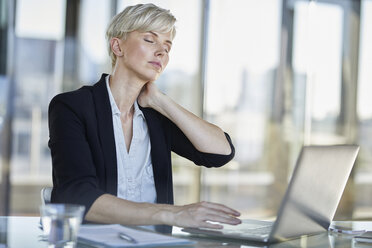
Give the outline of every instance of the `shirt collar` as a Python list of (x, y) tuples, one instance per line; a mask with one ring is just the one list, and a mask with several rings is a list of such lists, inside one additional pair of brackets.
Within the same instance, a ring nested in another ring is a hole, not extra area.
[[(113, 116), (114, 115), (118, 114), (120, 115), (121, 113), (115, 101), (110, 88), (109, 83), (109, 79), (110, 75), (107, 75), (105, 79), (106, 83), (107, 90), (109, 95), (110, 104), (111, 106)], [(134, 103), (134, 117), (136, 117), (140, 116), (144, 118), (144, 115), (142, 111), (141, 111), (137, 102), (137, 99)]]
[(120, 115), (121, 113), (118, 107), (117, 106), (111, 91), (109, 84), (109, 79), (110, 75), (107, 75), (105, 79), (106, 83), (106, 85), (109, 97), (111, 107), (112, 111), (113, 116), (114, 115), (118, 114)]
[(144, 118), (144, 115), (142, 111), (141, 111), (137, 102), (137, 99), (134, 103), (134, 116), (136, 117), (140, 116)]

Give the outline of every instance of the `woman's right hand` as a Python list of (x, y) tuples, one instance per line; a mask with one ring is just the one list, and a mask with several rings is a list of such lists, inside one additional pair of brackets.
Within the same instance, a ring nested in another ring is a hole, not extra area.
[(89, 210), (85, 218), (88, 221), (100, 223), (114, 223), (126, 225), (159, 225), (163, 224), (172, 226), (187, 227), (199, 227), (219, 229), (223, 228), (223, 226), (217, 223), (236, 225), (242, 222), (236, 217), (240, 216), (240, 213), (224, 205), (210, 202), (202, 202), (181, 206), (177, 206), (166, 204), (139, 203), (121, 199), (109, 194), (103, 194), (95, 201)]
[(174, 206), (172, 212), (172, 216), (171, 225), (182, 227), (192, 227), (196, 228), (200, 227), (207, 228), (222, 229), (223, 225), (212, 223), (210, 222), (217, 222), (225, 224), (236, 225), (241, 223), (241, 220), (237, 218), (240, 214), (240, 213), (224, 205), (215, 203), (207, 202), (203, 201), (203, 202), (196, 203), (182, 206)]

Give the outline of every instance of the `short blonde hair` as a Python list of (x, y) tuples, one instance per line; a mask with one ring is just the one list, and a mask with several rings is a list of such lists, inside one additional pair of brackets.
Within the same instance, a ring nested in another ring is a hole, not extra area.
[(109, 25), (106, 32), (106, 37), (108, 45), (108, 49), (111, 59), (112, 67), (114, 67), (116, 62), (116, 57), (111, 48), (110, 40), (115, 37), (125, 40), (129, 32), (136, 31), (143, 32), (154, 31), (162, 33), (166, 33), (171, 32), (172, 40), (175, 36), (176, 32), (175, 26), (176, 18), (171, 14), (169, 10), (163, 9), (153, 4), (138, 4), (133, 6), (129, 6), (121, 12), (115, 16), (114, 16)]

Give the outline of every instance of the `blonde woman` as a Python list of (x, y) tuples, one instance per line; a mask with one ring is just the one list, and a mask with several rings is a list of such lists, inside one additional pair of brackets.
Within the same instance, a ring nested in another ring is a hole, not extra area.
[(118, 223), (128, 225), (159, 225), (158, 230), (168, 232), (171, 226), (223, 228), (216, 222), (239, 225), (238, 212), (221, 204), (202, 202), (181, 206), (173, 206), (173, 192), (171, 162), (171, 150), (197, 164), (209, 167), (219, 167), (231, 160), (234, 155), (234, 148), (228, 135), (218, 127), (203, 120), (186, 110), (158, 90), (154, 82), (167, 66), (176, 31), (174, 25), (176, 20), (170, 12), (151, 4), (140, 4), (128, 7), (112, 19), (106, 34), (112, 65), (112, 74), (103, 74), (100, 80), (92, 86), (86, 86), (74, 91), (58, 95), (50, 102), (49, 111), (50, 146), (53, 163), (53, 181), (52, 202), (81, 204), (86, 207), (85, 220), (102, 223)]

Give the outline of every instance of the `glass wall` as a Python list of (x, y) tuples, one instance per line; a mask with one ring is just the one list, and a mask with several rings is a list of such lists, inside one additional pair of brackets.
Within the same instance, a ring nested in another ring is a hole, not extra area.
[(372, 214), (372, 204), (369, 196), (372, 194), (372, 112), (372, 99), (371, 95), (372, 89), (372, 73), (371, 69), (372, 61), (372, 0), (363, 0), (361, 6), (360, 33), (359, 62), (357, 107), (358, 119), (358, 128), (357, 141), (355, 141), (361, 145), (360, 153), (358, 159), (358, 171), (355, 176), (355, 181), (357, 188), (354, 193), (355, 197), (355, 218), (371, 218)]
[(342, 7), (334, 4), (322, 3), (310, 3), (299, 1), (294, 5), (294, 25), (293, 38), (294, 42), (293, 53), (293, 68), (295, 80), (294, 84), (306, 84), (306, 99), (307, 97), (305, 117), (310, 117), (305, 120), (305, 142), (314, 144), (317, 143), (344, 143), (346, 140), (337, 133), (337, 121), (340, 115), (341, 97), (342, 55), (342, 48), (343, 16), (344, 16)]
[[(369, 197), (372, 187), (372, 114), (370, 98), (372, 76), (370, 68), (372, 63), (372, 0), (319, 0), (315, 1), (297, 0), (166, 0), (146, 1), (124, 0), (111, 1), (91, 0), (68, 1), (64, 0), (16, 0), (14, 12), (14, 42), (10, 43), (1, 36), (0, 44), (5, 44), (11, 53), (12, 61), (2, 52), (0, 61), (11, 63), (12, 74), (4, 71), (0, 76), (0, 132), (6, 120), (6, 107), (9, 102), (8, 85), (15, 86), (11, 142), (2, 137), (0, 151), (11, 145), (11, 214), (38, 214), (40, 188), (51, 185), (51, 161), (48, 146), (47, 110), (50, 99), (58, 93), (79, 88), (83, 84), (94, 84), (103, 72), (110, 73), (111, 68), (104, 37), (107, 24), (112, 16), (131, 4), (151, 2), (170, 10), (177, 18), (177, 33), (168, 66), (157, 82), (158, 87), (190, 111), (218, 125), (230, 134), (236, 147), (236, 156), (228, 165), (217, 169), (201, 169), (184, 159), (172, 154), (176, 205), (206, 200), (227, 204), (243, 212), (243, 217), (269, 218), (275, 215), (302, 145), (307, 144), (330, 144), (353, 143), (360, 144), (361, 150), (337, 214), (338, 219), (372, 217), (372, 201)], [(0, 0), (2, 13), (8, 0)], [(2, 26), (4, 14), (0, 19)]]
[[(0, 202), (6, 202), (7, 200), (5, 194), (7, 190), (7, 185), (4, 181), (5, 168), (3, 160), (4, 154), (3, 150), (4, 150), (2, 142), (4, 134), (3, 128), (5, 120), (6, 110), (7, 104), (7, 89), (7, 85), (5, 76), (6, 72), (6, 62), (7, 56), (5, 51), (7, 51), (7, 40), (3, 38), (0, 41), (0, 55), (1, 53), (0, 60)], [(0, 22), (0, 33), (1, 37), (7, 37), (8, 31), (7, 27), (8, 21), (7, 15), (5, 14), (5, 10), (7, 6), (7, 2), (0, 0), (0, 11), (1, 15)], [(6, 214), (5, 208), (6, 208), (5, 204), (0, 204), (0, 215)]]
[[(295, 1), (293, 8), (294, 15), (293, 22), (293, 87), (299, 85), (304, 88), (305, 103), (303, 111), (303, 138), (304, 144), (319, 144), (317, 145), (359, 143), (356, 138), (357, 129), (356, 127), (357, 117), (356, 113), (358, 56), (359, 23), (361, 5), (359, 1), (317, 1), (311, 2)], [(354, 177), (360, 167), (357, 163), (351, 176), (343, 196), (336, 218), (349, 219), (354, 217), (354, 196), (355, 186)]]
[[(61, 75), (62, 69), (65, 29), (66, 2), (62, 0), (43, 1), (39, 0), (30, 1), (24, 0), (19, 0), (16, 4), (15, 12), (14, 57), (13, 74), (11, 80), (15, 85), (13, 117), (12, 122), (12, 151), (10, 164), (11, 184), (11, 213), (34, 213), (39, 203), (39, 197), (35, 194), (43, 185), (51, 185), (51, 161), (50, 154), (47, 144), (48, 139), (47, 110), (50, 99), (55, 93), (60, 91), (62, 80)], [(49, 11), (40, 11), (45, 8)]]
[(241, 210), (245, 215), (263, 216), (272, 215), (275, 202), (269, 195), (276, 176), (274, 176), (275, 167), (286, 165), (280, 156), (274, 159), (276, 151), (284, 141), (276, 139), (278, 143), (274, 142), (274, 137), (278, 134), (274, 129), (279, 128), (277, 123), (272, 122), (273, 100), (275, 88), (275, 79), (279, 64), (280, 56), (281, 0), (255, 1), (236, 0), (233, 4), (227, 0), (211, 0), (210, 5), (210, 15), (208, 31), (205, 101), (204, 111), (208, 120), (219, 125), (231, 135), (236, 148), (235, 159), (227, 166), (220, 169), (204, 169), (202, 180), (203, 186), (202, 197), (211, 201), (222, 202)]
[(336, 219), (347, 219), (371, 216), (370, 207), (372, 203), (368, 197), (371, 179), (366, 172), (371, 168), (369, 140), (370, 117), (368, 91), (371, 79), (368, 73), (371, 62), (368, 56), (369, 23), (368, 14), (370, 1), (332, 1), (328, 0), (310, 1), (233, 1), (215, 1), (211, 0), (207, 49), (206, 91), (204, 108), (207, 119), (225, 128), (233, 137), (236, 148), (236, 156), (229, 166), (215, 170), (202, 170), (202, 197), (208, 200), (226, 203), (243, 211), (243, 216), (268, 218), (275, 215), (302, 144), (315, 144), (319, 145), (353, 143), (361, 144), (361, 153), (355, 166), (336, 215)]

